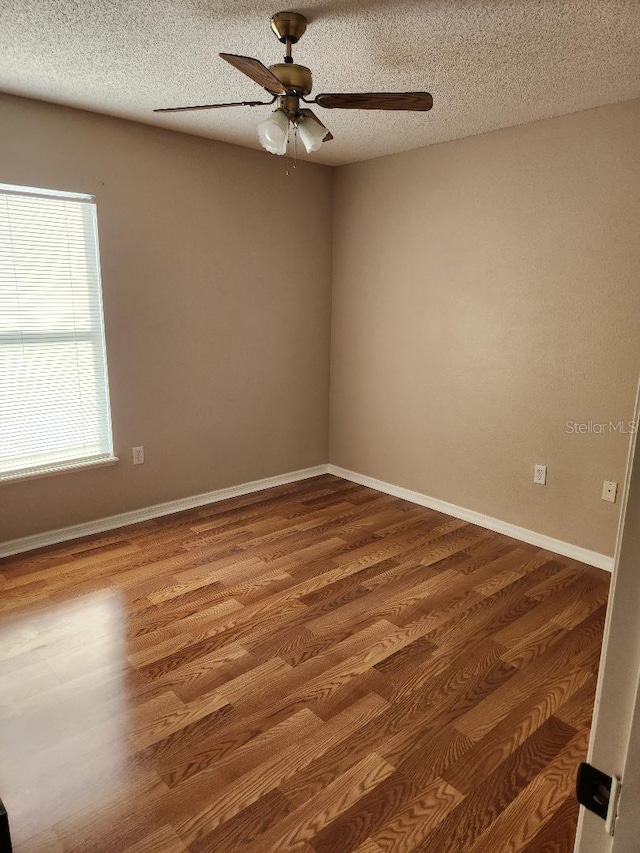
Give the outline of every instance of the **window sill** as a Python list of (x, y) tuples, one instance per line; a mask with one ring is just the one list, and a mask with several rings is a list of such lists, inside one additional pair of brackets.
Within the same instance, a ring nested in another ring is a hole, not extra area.
[(28, 480), (40, 479), (78, 471), (105, 467), (114, 465), (119, 461), (119, 457), (114, 456), (96, 458), (79, 462), (74, 462), (62, 463), (39, 469), (34, 469), (22, 472), (0, 474), (0, 485), (18, 482)]

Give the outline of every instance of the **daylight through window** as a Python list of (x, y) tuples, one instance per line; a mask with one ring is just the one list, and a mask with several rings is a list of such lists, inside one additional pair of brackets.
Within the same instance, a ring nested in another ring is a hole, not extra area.
[(93, 196), (0, 185), (0, 481), (110, 461), (113, 457), (101, 294), (96, 208)]

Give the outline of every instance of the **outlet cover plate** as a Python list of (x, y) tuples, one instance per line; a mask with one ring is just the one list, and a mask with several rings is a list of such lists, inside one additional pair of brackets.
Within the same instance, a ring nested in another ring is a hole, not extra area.
[(547, 465), (534, 465), (534, 484), (544, 485), (546, 484), (547, 470)]

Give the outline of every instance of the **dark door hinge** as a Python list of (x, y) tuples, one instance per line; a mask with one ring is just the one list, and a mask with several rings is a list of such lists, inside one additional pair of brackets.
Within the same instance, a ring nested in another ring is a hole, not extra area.
[(0, 853), (12, 853), (12, 846), (10, 836), (8, 818), (6, 810), (0, 798)]
[(621, 781), (608, 775), (584, 761), (579, 767), (576, 782), (576, 796), (579, 803), (589, 810), (605, 820), (605, 828), (609, 835), (613, 836), (618, 812), (618, 807), (621, 788)]

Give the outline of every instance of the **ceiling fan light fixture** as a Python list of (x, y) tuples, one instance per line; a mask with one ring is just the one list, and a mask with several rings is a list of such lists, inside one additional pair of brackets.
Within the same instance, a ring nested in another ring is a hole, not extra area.
[(281, 109), (276, 109), (267, 119), (258, 125), (258, 134), (261, 145), (269, 152), (278, 155), (285, 155), (287, 150), (289, 120), (285, 112)]
[(315, 121), (307, 117), (303, 117), (298, 123), (297, 128), (298, 135), (304, 146), (308, 154), (319, 150), (328, 131)]

